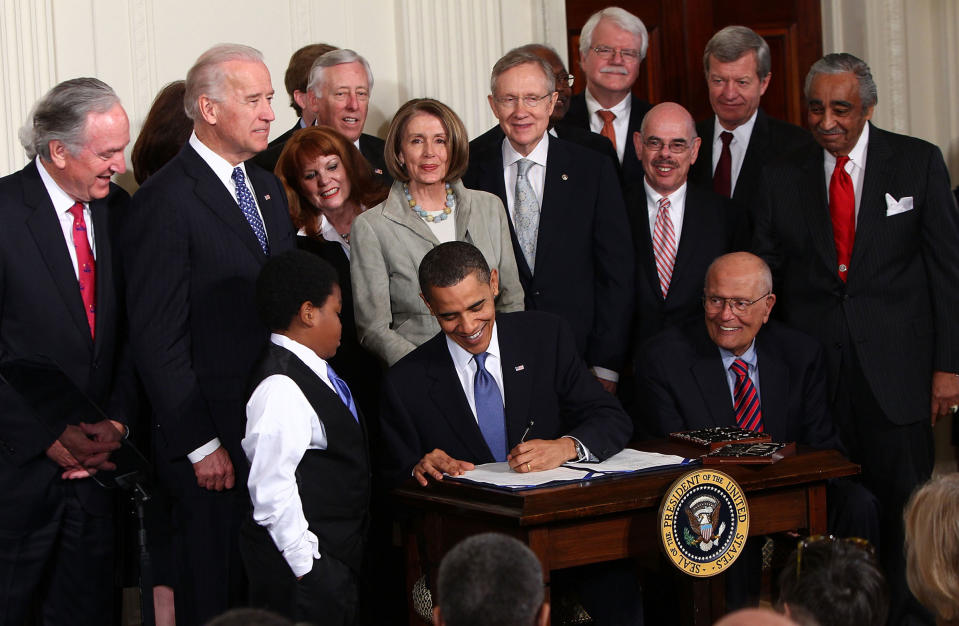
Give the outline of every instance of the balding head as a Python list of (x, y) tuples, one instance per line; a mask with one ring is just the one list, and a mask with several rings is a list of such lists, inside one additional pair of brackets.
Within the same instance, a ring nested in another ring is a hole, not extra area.
[(794, 622), (784, 616), (769, 609), (757, 608), (748, 608), (732, 612), (720, 619), (714, 626), (797, 626)]
[(686, 183), (689, 168), (696, 160), (700, 143), (696, 133), (694, 120), (687, 110), (677, 103), (667, 102), (655, 106), (644, 116), (640, 132), (634, 133), (633, 140), (637, 155), (642, 161), (646, 180), (657, 193), (663, 196), (668, 196)]

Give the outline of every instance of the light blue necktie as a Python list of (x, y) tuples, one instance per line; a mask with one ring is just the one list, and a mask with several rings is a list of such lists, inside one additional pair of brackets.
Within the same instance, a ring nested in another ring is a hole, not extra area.
[(485, 363), (489, 353), (485, 352), (474, 356), (478, 368), (474, 377), (474, 397), (478, 424), (485, 440), (495, 460), (499, 462), (505, 461), (507, 450), (506, 446), (505, 415), (502, 397), (498, 386), (492, 375), (485, 369)]
[(534, 162), (528, 159), (520, 159), (517, 163), (517, 176), (514, 194), (514, 226), (518, 242), (525, 257), (531, 273), (534, 271), (540, 213), (540, 208), (537, 198), (527, 177), (528, 172)]
[(336, 390), (337, 394), (357, 421), (358, 422), (357, 410), (350, 390), (346, 382), (337, 376), (333, 368), (328, 365), (327, 368), (328, 377)]
[(236, 186), (236, 192), (238, 204), (245, 217), (252, 229), (265, 255), (269, 255), (269, 247), (264, 226), (251, 193), (245, 183), (245, 175), (241, 167), (235, 167), (232, 173), (232, 178)]

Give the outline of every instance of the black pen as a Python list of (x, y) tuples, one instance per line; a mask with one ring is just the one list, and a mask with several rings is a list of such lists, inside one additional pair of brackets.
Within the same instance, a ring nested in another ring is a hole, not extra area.
[(520, 443), (526, 442), (525, 441), (525, 440), (534, 424), (534, 420), (535, 419), (531, 418), (522, 436), (521, 437)]

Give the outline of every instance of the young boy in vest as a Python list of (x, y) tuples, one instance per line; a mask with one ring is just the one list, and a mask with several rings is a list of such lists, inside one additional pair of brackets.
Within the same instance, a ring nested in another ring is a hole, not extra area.
[(241, 530), (240, 548), (249, 578), (251, 604), (281, 613), (295, 620), (334, 625), (355, 625), (358, 606), (358, 581), (368, 517), (370, 470), (366, 429), (347, 386), (326, 363), (339, 346), (341, 295), (333, 267), (315, 255), (296, 249), (270, 259), (262, 269), (256, 284), (256, 302), (260, 318), (272, 330), (271, 341), (250, 379), (254, 388), (246, 407), (247, 424), (242, 446), (250, 463), (248, 485), (254, 511)]

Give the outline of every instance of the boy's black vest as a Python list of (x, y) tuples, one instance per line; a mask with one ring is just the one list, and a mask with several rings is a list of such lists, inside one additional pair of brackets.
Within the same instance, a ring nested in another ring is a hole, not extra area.
[(285, 348), (271, 343), (267, 352), (256, 368), (252, 380), (254, 389), (263, 380), (272, 375), (285, 375), (294, 381), (311, 405), (326, 429), (327, 450), (307, 449), (297, 468), (295, 475), (304, 515), (310, 530), (318, 539), (320, 553), (332, 555), (358, 573), (361, 567), (365, 534), (368, 523), (370, 492), (370, 464), (366, 429), (360, 412), (358, 423), (337, 394), (294, 354)]

